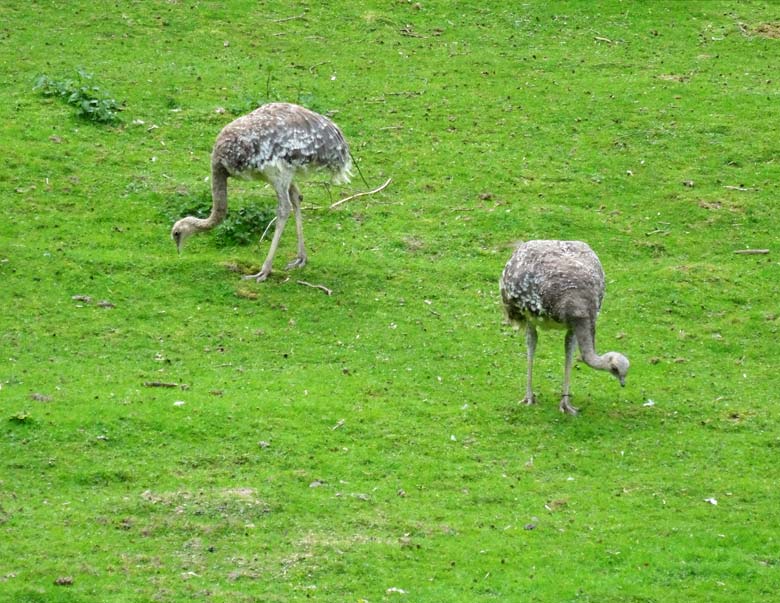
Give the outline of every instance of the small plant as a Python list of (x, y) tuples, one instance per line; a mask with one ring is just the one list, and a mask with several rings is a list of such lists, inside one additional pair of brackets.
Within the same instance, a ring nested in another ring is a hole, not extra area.
[(29, 425), (34, 422), (30, 413), (26, 411), (19, 411), (9, 418), (10, 423)]
[(77, 73), (77, 79), (70, 79), (56, 80), (44, 74), (39, 75), (35, 81), (33, 89), (46, 96), (56, 96), (62, 98), (69, 104), (74, 106), (79, 116), (98, 123), (112, 124), (121, 121), (117, 113), (122, 110), (118, 102), (105, 91), (99, 87), (91, 84), (92, 75), (78, 68)]
[(275, 209), (269, 206), (248, 205), (240, 208), (236, 211), (232, 212), (221, 226), (217, 232), (217, 241), (221, 246), (238, 245), (246, 245), (257, 241), (275, 215)]
[[(215, 230), (215, 240), (218, 246), (225, 247), (236, 245), (246, 245), (257, 241), (271, 221), (275, 216), (275, 206), (268, 206), (249, 204), (231, 211), (223, 223)], [(211, 209), (211, 197), (206, 191), (200, 194), (187, 196), (182, 202), (166, 211), (166, 218), (173, 222), (183, 216), (190, 215), (205, 219), (209, 214)]]
[[(226, 111), (235, 116), (240, 116), (248, 113), (267, 103), (284, 101), (285, 99), (275, 91), (270, 95), (266, 94), (266, 96), (258, 95), (254, 96), (248, 95), (234, 102), (226, 107)], [(304, 92), (299, 90), (296, 95), (294, 102), (316, 112), (327, 114), (327, 109), (320, 105), (315, 94), (308, 92)]]

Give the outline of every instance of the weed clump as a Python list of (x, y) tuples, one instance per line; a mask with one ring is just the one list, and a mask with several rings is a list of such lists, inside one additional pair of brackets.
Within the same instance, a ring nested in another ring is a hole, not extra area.
[(36, 77), (33, 89), (45, 96), (54, 96), (62, 98), (67, 103), (75, 107), (78, 115), (90, 121), (106, 124), (114, 124), (121, 121), (118, 114), (122, 109), (119, 103), (100, 87), (91, 83), (92, 75), (80, 69), (76, 69), (77, 79), (55, 79), (43, 74)]
[[(214, 230), (215, 242), (219, 247), (242, 246), (256, 242), (276, 215), (275, 207), (250, 204), (231, 211), (223, 222)], [(211, 199), (209, 194), (204, 192), (198, 195), (187, 196), (183, 201), (168, 209), (165, 217), (172, 222), (184, 216), (191, 215), (201, 218), (206, 218), (211, 210)]]

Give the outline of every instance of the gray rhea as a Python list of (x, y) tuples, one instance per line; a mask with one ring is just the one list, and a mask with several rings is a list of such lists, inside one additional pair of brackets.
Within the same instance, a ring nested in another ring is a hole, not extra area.
[(291, 268), (304, 266), (307, 261), (303, 232), (301, 209), (302, 196), (294, 181), (296, 176), (316, 171), (329, 172), (334, 183), (348, 182), (351, 176), (351, 159), (347, 142), (337, 125), (326, 117), (297, 105), (286, 103), (269, 103), (227, 124), (218, 135), (211, 155), (212, 183), (212, 208), (209, 217), (205, 219), (189, 216), (177, 221), (172, 228), (171, 235), (180, 252), (185, 240), (193, 234), (213, 229), (225, 219), (227, 212), (227, 178), (234, 177), (267, 181), (276, 191), (277, 203), (275, 231), (267, 256), (259, 272), (243, 278), (264, 281), (271, 272), (273, 260), (287, 221), (292, 212), (295, 217), (297, 238), (297, 257), (286, 267)]
[(533, 404), (535, 400), (532, 388), (533, 359), (537, 340), (537, 326), (544, 328), (552, 327), (565, 330), (565, 364), (562, 396), (559, 408), (564, 413), (577, 414), (577, 409), (570, 402), (570, 376), (576, 344), (580, 349), (583, 361), (592, 368), (609, 371), (623, 386), (630, 363), (625, 356), (615, 351), (599, 356), (595, 350), (595, 326), (605, 292), (604, 272), (598, 257), (586, 243), (578, 241), (534, 240), (519, 245), (504, 268), (500, 283), (500, 290), (506, 315), (509, 321), (518, 326), (525, 326), (527, 347), (527, 379), (524, 403)]

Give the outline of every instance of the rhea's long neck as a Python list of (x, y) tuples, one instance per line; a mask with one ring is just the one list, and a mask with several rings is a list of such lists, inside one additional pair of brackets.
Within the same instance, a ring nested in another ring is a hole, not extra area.
[(594, 322), (585, 320), (575, 326), (574, 330), (578, 345), (584, 362), (592, 368), (600, 370), (609, 370), (608, 362), (601, 356), (596, 353), (595, 348), (595, 333)]
[(202, 221), (200, 226), (205, 230), (211, 229), (217, 226), (225, 219), (227, 212), (227, 183), (228, 173), (226, 169), (220, 165), (212, 164), (212, 208), (210, 214), (206, 219)]

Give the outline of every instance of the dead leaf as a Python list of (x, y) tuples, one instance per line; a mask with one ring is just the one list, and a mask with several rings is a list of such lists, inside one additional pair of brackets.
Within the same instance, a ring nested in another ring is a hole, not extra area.
[(686, 82), (689, 78), (686, 76), (675, 74), (660, 74), (656, 78), (666, 81), (673, 81), (681, 83)]
[(710, 210), (718, 210), (722, 208), (722, 203), (719, 201), (712, 201), (712, 202), (704, 200), (700, 200), (698, 204), (702, 208)]
[(561, 508), (565, 508), (568, 504), (568, 501), (564, 499), (557, 499), (551, 501), (547, 504), (545, 504), (545, 509), (551, 512), (553, 512)]

